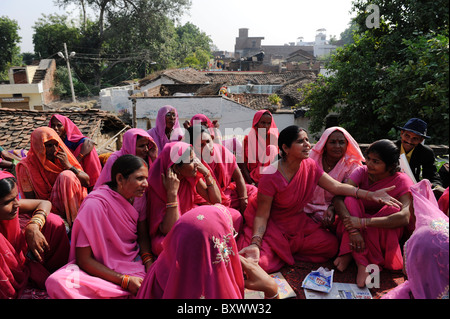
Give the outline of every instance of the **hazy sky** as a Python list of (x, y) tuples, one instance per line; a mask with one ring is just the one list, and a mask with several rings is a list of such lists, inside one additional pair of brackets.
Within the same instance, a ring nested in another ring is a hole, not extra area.
[[(183, 16), (182, 23), (189, 21), (197, 26), (211, 38), (216, 46), (221, 50), (234, 51), (235, 38), (238, 36), (239, 28), (248, 28), (250, 37), (264, 37), (262, 45), (282, 45), (289, 42), (296, 42), (298, 37), (303, 37), (305, 41), (313, 41), (317, 30), (325, 27), (328, 38), (332, 35), (338, 36), (347, 28), (351, 18), (351, 0), (218, 0), (194, 0), (190, 11)], [(41, 15), (55, 13), (61, 14), (65, 13), (53, 4), (53, 0), (0, 0), (0, 16), (6, 16), (17, 21), (20, 27), (19, 34), (22, 38), (21, 52), (33, 52), (32, 35), (34, 31), (32, 27)]]

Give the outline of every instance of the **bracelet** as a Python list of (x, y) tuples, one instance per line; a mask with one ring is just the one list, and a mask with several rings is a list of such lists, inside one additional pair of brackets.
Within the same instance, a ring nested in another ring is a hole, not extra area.
[(356, 229), (354, 228), (348, 231), (349, 235), (358, 235), (359, 233), (360, 232)]
[(213, 179), (211, 184), (206, 184), (207, 187), (210, 187), (214, 185), (215, 184), (215, 180)]
[(259, 250), (261, 250), (261, 246), (258, 244), (254, 242), (253, 242), (249, 245), (256, 245)]
[(37, 209), (33, 212), (32, 216), (34, 216), (38, 214), (43, 216), (45, 221), (46, 221), (47, 215), (47, 214), (44, 209), (40, 208)]
[(151, 261), (153, 261), (153, 257), (151, 253), (144, 253), (143, 255), (142, 253), (141, 260), (142, 258), (142, 262), (145, 266), (145, 264)]
[(358, 192), (360, 188), (358, 187), (357, 186), (355, 193), (355, 198), (358, 199), (359, 199), (358, 194)]
[(362, 218), (361, 221), (361, 227), (362, 229), (366, 229), (368, 225), (369, 219), (367, 218)]
[(178, 202), (171, 202), (173, 203), (168, 203), (166, 204), (166, 208), (173, 208), (178, 207)]
[(80, 153), (79, 155), (82, 160), (85, 156), (85, 155)]
[(26, 225), (27, 226), (31, 224), (37, 224), (39, 226), (39, 230), (43, 230), (42, 229), (45, 223), (45, 220), (40, 216), (33, 216), (28, 222)]
[(76, 168), (73, 166), (68, 169), (68, 170), (72, 171), (75, 175), (78, 175), (80, 171)]
[(123, 275), (122, 279), (121, 284), (120, 286), (125, 290), (129, 289), (128, 288), (129, 282), (130, 280), (130, 276), (128, 275)]
[(248, 198), (248, 196), (243, 196), (245, 197), (239, 197), (238, 200), (247, 200)]
[(275, 299), (279, 296), (279, 292), (277, 290), (277, 292), (274, 296), (270, 297), (265, 297), (265, 299)]

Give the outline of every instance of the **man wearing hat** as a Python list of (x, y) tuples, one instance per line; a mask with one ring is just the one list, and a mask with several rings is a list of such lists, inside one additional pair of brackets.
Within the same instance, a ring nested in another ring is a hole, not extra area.
[(432, 184), (436, 197), (440, 197), (444, 190), (438, 173), (435, 164), (435, 155), (432, 149), (428, 146), (421, 143), (430, 137), (426, 135), (427, 131), (427, 123), (420, 119), (416, 118), (412, 118), (402, 127), (396, 127), (401, 130), (400, 137), (401, 139), (396, 142), (401, 154), (405, 154), (411, 169), (417, 181), (424, 179), (428, 179)]

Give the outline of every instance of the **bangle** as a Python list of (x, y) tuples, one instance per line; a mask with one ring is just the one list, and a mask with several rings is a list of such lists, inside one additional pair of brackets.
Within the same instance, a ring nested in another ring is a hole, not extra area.
[(26, 225), (27, 226), (31, 224), (37, 224), (39, 226), (39, 230), (43, 230), (42, 229), (45, 223), (45, 221), (42, 216), (36, 215), (35, 217), (34, 215)]
[(238, 200), (247, 200), (248, 198), (248, 196), (242, 196), (244, 197), (239, 197)]
[(144, 253), (143, 255), (142, 253), (141, 260), (142, 258), (142, 262), (145, 266), (145, 264), (151, 261), (153, 261), (153, 257), (151, 253)]
[(358, 187), (357, 186), (355, 193), (355, 198), (358, 199), (359, 199), (358, 194), (358, 192), (360, 188)]
[(206, 184), (207, 187), (210, 187), (214, 185), (215, 184), (215, 180), (213, 179), (211, 183), (212, 184)]
[(166, 208), (174, 208), (178, 207), (178, 202), (171, 202), (173, 203), (168, 203), (166, 204)]
[(265, 297), (265, 299), (276, 299), (279, 295), (278, 289), (277, 292), (274, 296), (270, 297)]
[(47, 214), (44, 209), (40, 208), (37, 209), (33, 212), (32, 216), (34, 216), (38, 214), (43, 216), (45, 221), (46, 221), (47, 215)]
[(79, 155), (82, 160), (85, 156), (85, 155), (80, 153)]
[(72, 171), (75, 175), (78, 175), (80, 171), (76, 168), (73, 166), (68, 169), (68, 170)]
[(122, 278), (121, 285), (119, 286), (125, 290), (129, 289), (128, 288), (129, 283), (130, 279), (130, 276), (128, 275), (123, 275)]

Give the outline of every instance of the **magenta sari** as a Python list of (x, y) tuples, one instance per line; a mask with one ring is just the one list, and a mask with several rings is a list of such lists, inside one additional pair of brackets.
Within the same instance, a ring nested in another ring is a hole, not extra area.
[[(403, 268), (403, 259), (399, 242), (404, 232), (404, 227), (392, 229), (372, 227), (369, 227), (362, 231), (366, 247), (365, 251), (361, 253), (357, 252), (353, 252), (350, 248), (350, 243), (349, 236), (343, 225), (342, 220), (338, 224), (337, 233), (341, 240), (339, 256), (346, 254), (351, 253), (355, 261), (359, 264), (366, 266), (370, 264), (375, 264), (381, 267), (393, 270), (398, 270)], [(366, 165), (355, 170), (349, 178), (351, 180), (363, 190), (374, 191), (389, 187), (395, 185), (395, 189), (389, 192), (389, 195), (397, 199), (409, 192), (409, 190), (413, 183), (409, 177), (404, 173), (398, 172), (391, 176), (370, 185)], [(345, 203), (350, 215), (361, 218), (367, 218), (387, 216), (395, 213), (400, 210), (397, 208), (362, 199), (358, 199), (351, 197), (346, 197)]]
[[(89, 175), (90, 187), (94, 186), (101, 172), (102, 168), (95, 146), (92, 151), (87, 154), (83, 158), (80, 163), (84, 171)], [(55, 117), (61, 122), (64, 127), (68, 141), (74, 143), (78, 142), (84, 137), (78, 127), (68, 117), (58, 114), (54, 114), (51, 118)], [(82, 143), (74, 150), (70, 149), (76, 158), (80, 153), (83, 143)], [(51, 127), (51, 121), (50, 119), (49, 127)]]
[(423, 180), (411, 188), (414, 205), (414, 214), (416, 218), (415, 231), (406, 243), (404, 247), (405, 255), (405, 269), (407, 274), (408, 280), (392, 290), (382, 297), (384, 299), (409, 299), (412, 297), (415, 299), (449, 299), (449, 218), (439, 209), (429, 181)]
[[(310, 199), (319, 180), (324, 171), (318, 167), (314, 160), (308, 158), (302, 161), (299, 170), (289, 183), (278, 170), (272, 174), (263, 174), (258, 189), (260, 193), (273, 198), (270, 215), (262, 242), (261, 255), (259, 263), (264, 270), (270, 273), (278, 270), (285, 264), (294, 264), (295, 260), (318, 263), (327, 261), (336, 255), (338, 248), (337, 238), (307, 216), (303, 209)], [(253, 234), (253, 222), (256, 214), (257, 206), (256, 195), (250, 201), (244, 216), (246, 221), (245, 234), (239, 240), (239, 245), (241, 249), (249, 245)], [(273, 169), (272, 166), (265, 169)]]
[(222, 204), (212, 206), (201, 206), (187, 212), (178, 220), (163, 242), (164, 249), (147, 274), (138, 293), (137, 298), (154, 299), (242, 299), (244, 295), (244, 278), (237, 247), (234, 237), (236, 233), (233, 227), (233, 220), (229, 211)]
[(70, 255), (68, 264), (50, 276), (46, 282), (47, 291), (51, 298), (65, 299), (131, 298), (130, 293), (114, 283), (89, 275), (76, 265), (76, 247), (91, 247), (95, 259), (107, 267), (119, 273), (144, 278), (145, 274), (145, 267), (139, 257), (139, 249), (137, 241), (137, 225), (139, 214), (134, 208), (123, 196), (104, 185), (88, 195), (81, 207), (73, 228)]
[[(170, 106), (165, 106), (160, 108), (157, 115), (155, 127), (149, 130), (148, 134), (152, 137), (158, 148), (158, 152), (161, 153), (163, 149), (166, 144), (173, 141), (180, 141), (184, 135), (181, 127), (179, 121), (178, 112), (174, 107)], [(176, 120), (169, 140), (165, 133), (166, 125), (166, 114), (171, 111), (173, 111), (176, 115)]]

